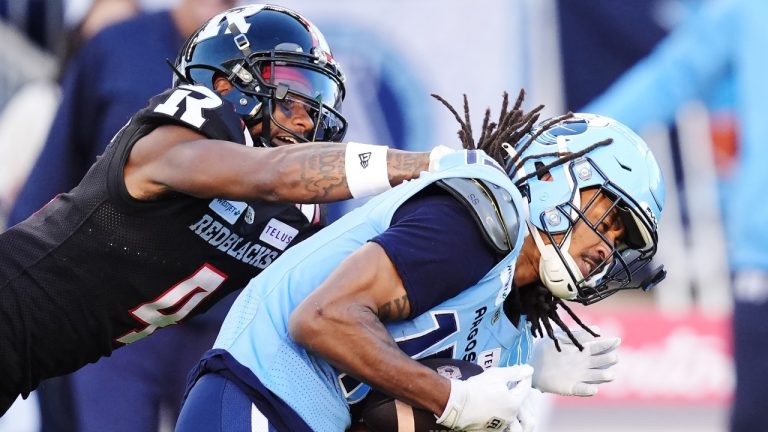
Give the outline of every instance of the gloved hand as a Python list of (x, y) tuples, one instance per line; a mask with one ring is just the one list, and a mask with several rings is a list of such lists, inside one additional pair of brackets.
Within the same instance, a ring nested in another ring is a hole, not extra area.
[(592, 396), (598, 392), (598, 384), (613, 381), (614, 375), (610, 368), (618, 362), (618, 356), (615, 350), (621, 344), (621, 339), (617, 337), (600, 337), (596, 338), (584, 330), (573, 330), (572, 332), (578, 341), (584, 346), (584, 351), (579, 351), (564, 331), (556, 331), (555, 336), (560, 342), (562, 351), (558, 352), (551, 340), (541, 339), (534, 344), (531, 363), (534, 369), (532, 380), (532, 386), (541, 391), (568, 396)]
[(532, 387), (527, 397), (524, 400), (519, 410), (516, 418), (512, 419), (508, 427), (504, 432), (534, 432), (536, 427), (537, 410), (539, 401), (542, 394)]
[(534, 370), (528, 365), (518, 365), (509, 367), (492, 367), (480, 374), (469, 378), (464, 381), (451, 379), (451, 392), (446, 407), (436, 422), (451, 429), (458, 429), (464, 431), (479, 431), (500, 432), (516, 421), (520, 427), (518, 417), (519, 411), (531, 388), (531, 377)]
[(459, 151), (460, 150), (443, 145), (439, 145), (430, 150), (429, 163), (429, 172), (434, 172), (439, 170), (440, 166), (439, 162), (441, 158), (449, 154)]

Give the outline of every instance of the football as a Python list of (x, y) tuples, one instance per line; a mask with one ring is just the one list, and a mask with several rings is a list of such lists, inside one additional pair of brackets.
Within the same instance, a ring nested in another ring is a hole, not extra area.
[[(449, 429), (437, 424), (433, 413), (424, 409), (414, 408), (407, 404), (375, 390), (372, 390), (365, 400), (361, 412), (361, 418), (369, 431), (376, 432), (449, 432)], [(447, 378), (459, 379), (463, 380), (483, 372), (483, 368), (477, 364), (462, 360), (448, 359), (427, 359), (419, 361)]]

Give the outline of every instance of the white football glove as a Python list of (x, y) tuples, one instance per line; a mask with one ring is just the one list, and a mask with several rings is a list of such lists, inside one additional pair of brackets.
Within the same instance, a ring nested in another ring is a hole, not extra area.
[(513, 422), (517, 422), (518, 414), (521, 407), (531, 388), (531, 377), (534, 370), (528, 365), (519, 365), (508, 367), (492, 367), (480, 374), (469, 378), (464, 381), (451, 379), (451, 390), (448, 402), (441, 416), (437, 419), (437, 423), (452, 429), (456, 429), (464, 431), (497, 432), (503, 431)]
[[(520, 407), (516, 418), (511, 420), (509, 426), (504, 432), (534, 432), (536, 427), (536, 422), (538, 407), (538, 402), (541, 397), (541, 393), (532, 388)], [(538, 393), (537, 395), (533, 393)]]
[(596, 338), (584, 330), (571, 330), (577, 340), (585, 347), (581, 352), (572, 342), (566, 333), (562, 331), (556, 331), (555, 336), (560, 342), (562, 351), (558, 353), (552, 340), (546, 339), (539, 340), (534, 345), (531, 361), (534, 371), (532, 382), (533, 387), (541, 391), (567, 396), (592, 396), (598, 392), (598, 384), (613, 381), (614, 375), (610, 368), (618, 362), (618, 356), (615, 350), (621, 344), (621, 339), (617, 337), (600, 337)]
[(434, 172), (440, 170), (440, 159), (449, 154), (450, 154), (455, 152), (459, 150), (443, 145), (439, 145), (430, 150), (429, 163), (429, 172)]

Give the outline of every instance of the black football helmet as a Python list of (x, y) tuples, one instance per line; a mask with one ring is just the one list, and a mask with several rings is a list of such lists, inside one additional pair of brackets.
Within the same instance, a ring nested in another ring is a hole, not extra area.
[[(321, 32), (308, 20), (292, 10), (274, 5), (249, 5), (230, 9), (213, 17), (188, 39), (176, 60), (174, 86), (182, 84), (198, 84), (212, 89), (215, 75), (225, 76), (235, 88), (221, 98), (229, 100), (249, 128), (262, 121), (261, 145), (271, 146), (270, 122), (293, 136), (297, 142), (314, 141), (342, 141), (347, 129), (347, 122), (339, 112), (345, 93), (343, 73), (331, 53), (330, 48)], [(273, 113), (276, 108), (292, 111), (297, 105), (302, 106), (313, 122), (313, 129), (301, 137), (274, 120)]]

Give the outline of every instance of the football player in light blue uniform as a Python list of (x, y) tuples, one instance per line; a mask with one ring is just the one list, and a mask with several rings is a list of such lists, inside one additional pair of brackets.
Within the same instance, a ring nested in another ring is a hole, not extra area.
[[(646, 266), (656, 251), (656, 226), (664, 199), (663, 178), (646, 144), (633, 132), (611, 119), (587, 114), (560, 117), (531, 130), (535, 115), (523, 116), (518, 103), (512, 111), (503, 113), (498, 123), (485, 128), (476, 147), (498, 157), (497, 161), (480, 151), (458, 152), (441, 159), (441, 171), (424, 175), (376, 197), (285, 254), (249, 284), (233, 305), (215, 344), (192, 375), (192, 385), (177, 425), (177, 431), (201, 430), (294, 431), (343, 431), (351, 426), (349, 402), (363, 397), (369, 384), (409, 404), (432, 411), (448, 429), (500, 430), (523, 421), (519, 410), (534, 381), (542, 391), (554, 388), (527, 364), (531, 359), (532, 333), (526, 314), (540, 310), (522, 300), (527, 292), (542, 284), (556, 297), (591, 304), (623, 288), (649, 288), (663, 276), (663, 268), (648, 273)], [(413, 360), (431, 356), (464, 359), (480, 363), (486, 371), (465, 381), (445, 378)], [(585, 343), (584, 356), (597, 356), (614, 348), (617, 342), (599, 343)], [(464, 147), (475, 148), (468, 125), (462, 124)], [(594, 382), (610, 381), (608, 372), (589, 371)], [(615, 356), (601, 357), (601, 367), (615, 363)], [(588, 394), (572, 388), (568, 394)]]

